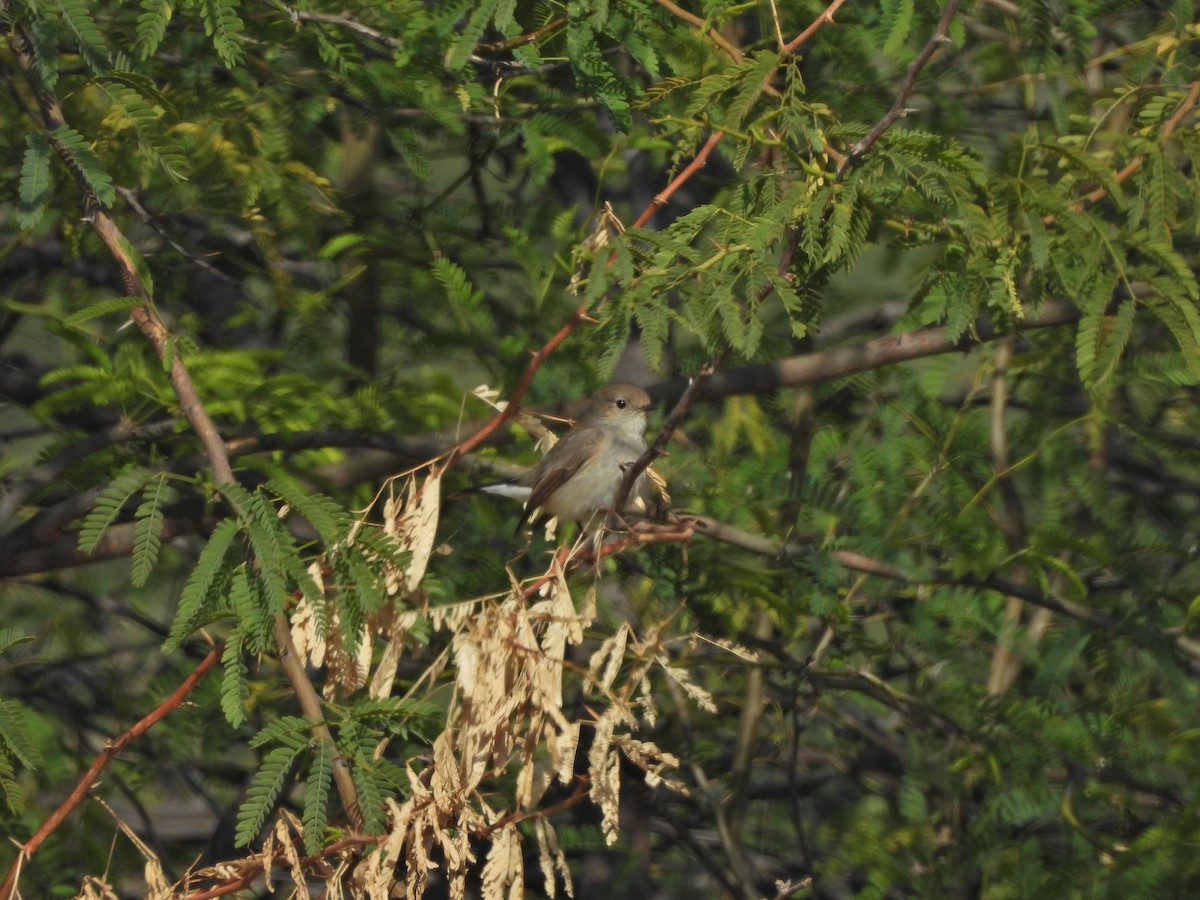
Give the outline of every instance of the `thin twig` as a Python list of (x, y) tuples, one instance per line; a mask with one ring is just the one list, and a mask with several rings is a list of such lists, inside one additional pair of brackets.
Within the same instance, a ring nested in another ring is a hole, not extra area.
[(581, 305), (569, 321), (533, 355), (520, 381), (509, 397), (506, 407), (491, 418), (470, 437), (462, 441), (448, 452), (438, 471), (439, 475), (443, 474), (465, 455), (480, 445), (503, 424), (515, 416), (520, 400), (530, 385), (536, 372), (553, 351), (581, 324), (590, 320), (586, 311), (586, 305)]
[(905, 105), (915, 88), (917, 78), (934, 54), (946, 41), (947, 30), (960, 4), (960, 0), (949, 0), (930, 37), (910, 65), (890, 109), (862, 139), (853, 145), (843, 162), (837, 168), (836, 179), (840, 181), (850, 166), (863, 156), (896, 121), (910, 112)]
[(363, 36), (389, 49), (395, 50), (401, 46), (401, 42), (393, 37), (370, 27), (354, 19), (346, 14), (330, 14), (293, 9), (296, 20), (331, 25), (347, 29)]
[[(1171, 117), (1165, 122), (1158, 139), (1159, 146), (1164, 146), (1183, 119), (1190, 113), (1200, 99), (1200, 80), (1191, 83), (1189, 92)], [(1145, 154), (1138, 154), (1113, 177), (1117, 184), (1122, 184), (1140, 169), (1145, 160)], [(1071, 206), (1072, 211), (1077, 212), (1107, 196), (1107, 189), (1101, 185), (1087, 194)], [(1044, 223), (1049, 224), (1057, 217), (1052, 214), (1043, 217)]]
[(565, 15), (554, 18), (542, 26), (530, 32), (501, 42), (481, 43), (476, 46), (479, 51), (493, 52), (507, 51), (531, 44), (536, 43), (547, 35), (564, 27), (568, 24), (569, 18)]
[[(1083, 623), (1099, 630), (1126, 635), (1135, 640), (1149, 638), (1166, 642), (1195, 664), (1200, 666), (1200, 642), (1169, 631), (1132, 626), (1112, 615), (1081, 603), (996, 575), (961, 575), (938, 569), (924, 577), (910, 575), (897, 566), (852, 550), (835, 550), (827, 557), (846, 570), (902, 583), (913, 587), (928, 586), (963, 587), (994, 592), (1019, 598), (1025, 602)], [(679, 515), (681, 522), (692, 525), (694, 532), (782, 562), (796, 561), (823, 552), (809, 544), (782, 541), (750, 533), (707, 517), (684, 513)]]
[(710, 136), (692, 161), (676, 175), (663, 191), (655, 195), (651, 202), (630, 227), (638, 228), (644, 225), (657, 211), (663, 207), (677, 190), (698, 171), (706, 165), (709, 156), (725, 135), (723, 131), (716, 131)]
[(637, 460), (625, 467), (624, 474), (609, 511), (610, 523), (618, 521), (634, 484), (644, 471), (660, 456), (664, 453), (671, 438), (688, 413), (708, 379), (715, 373), (729, 353), (729, 348), (724, 348), (716, 353), (689, 382), (688, 386), (681, 396), (659, 432), (654, 443), (645, 450)]
[[(705, 19), (682, 8), (670, 0), (656, 0), (660, 6), (679, 18), (699, 28), (704, 28), (707, 23)], [(744, 55), (741, 50), (728, 41), (715, 27), (708, 27), (707, 36), (718, 46), (728, 54), (735, 63), (741, 63), (744, 59)]]
[[(792, 54), (811, 37), (818, 30), (826, 24), (832, 24), (834, 15), (846, 0), (834, 0), (828, 6), (807, 28), (786, 44), (780, 47), (781, 54)], [(778, 21), (776, 27), (778, 28)]]
[[(994, 324), (981, 317), (972, 328), (955, 339), (948, 327), (938, 326), (873, 339), (857, 345), (795, 356), (769, 363), (750, 365), (715, 373), (702, 388), (699, 400), (713, 400), (732, 395), (763, 392), (779, 388), (821, 383), (898, 363), (956, 351), (965, 351), (1003, 336)], [(1014, 330), (1021, 332), (1076, 323), (1079, 318), (1079, 310), (1066, 302), (1044, 304), (1039, 315), (1028, 317), (1014, 324)], [(652, 394), (660, 399), (679, 396), (690, 384), (687, 378), (677, 378), (655, 385)]]

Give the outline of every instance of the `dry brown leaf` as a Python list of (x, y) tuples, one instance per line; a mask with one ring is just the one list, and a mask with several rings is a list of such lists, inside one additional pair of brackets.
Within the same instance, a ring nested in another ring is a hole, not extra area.
[(687, 670), (671, 666), (669, 659), (659, 655), (656, 660), (672, 679), (677, 682), (696, 703), (699, 707), (707, 712), (717, 713), (717, 706), (710, 692), (692, 682), (691, 677)]
[(515, 823), (508, 823), (492, 835), (492, 844), (486, 859), (482, 875), (483, 900), (505, 900), (506, 895), (509, 900), (520, 900), (524, 894), (524, 868), (519, 836)]
[(413, 810), (413, 801), (409, 800), (402, 807), (390, 798), (386, 802), (392, 822), (392, 827), (386, 839), (368, 854), (362, 865), (358, 867), (356, 875), (359, 884), (366, 893), (367, 900), (388, 900), (397, 864), (402, 858)]
[(464, 804), (459, 810), (458, 820), (453, 829), (439, 829), (437, 835), (445, 860), (446, 872), (451, 900), (465, 900), (468, 866), (476, 859), (470, 847), (470, 836), (485, 824), (480, 816)]
[(622, 663), (630, 631), (627, 624), (622, 623), (614, 634), (604, 640), (590, 658), (587, 682), (584, 687), (585, 694), (590, 693), (591, 686), (598, 686), (603, 692), (608, 692), (618, 673)]
[(323, 665), (326, 649), (325, 641), (319, 634), (318, 618), (315, 608), (307, 596), (302, 593), (291, 616), (291, 633), (293, 643), (300, 658), (317, 668)]
[(637, 684), (637, 697), (636, 704), (641, 710), (642, 718), (652, 727), (657, 723), (657, 706), (655, 701), (651, 683), (644, 671), (639, 674)]
[(746, 661), (753, 662), (758, 662), (761, 658), (758, 652), (737, 643), (721, 638), (716, 638), (696, 632), (689, 636), (689, 644), (702, 643), (707, 643), (724, 650)]
[(166, 876), (161, 861), (151, 848), (119, 817), (114, 809), (104, 800), (96, 798), (97, 802), (108, 812), (127, 839), (132, 843), (144, 860), (143, 874), (146, 884), (146, 900), (168, 900), (173, 894), (173, 887)]
[(672, 754), (663, 751), (652, 742), (639, 740), (627, 735), (614, 736), (613, 742), (626, 756), (629, 760), (644, 771), (646, 783), (651, 789), (661, 784), (686, 795), (688, 791), (682, 782), (664, 777), (663, 772), (679, 767), (679, 759)]
[(374, 699), (386, 698), (391, 695), (399, 662), (402, 654), (404, 642), (407, 635), (406, 631), (392, 632), (389, 637), (379, 662), (368, 686), (368, 695)]
[[(529, 741), (525, 751), (523, 765), (518, 773), (514, 799), (516, 809), (531, 809), (538, 804), (555, 778), (555, 768), (541, 764), (533, 758), (538, 745), (537, 741)], [(548, 748), (556, 741), (557, 732), (553, 729), (547, 729), (545, 740)]]
[(450, 733), (448, 729), (436, 738), (434, 744), (434, 756), (431, 783), (433, 799), (436, 806), (444, 814), (450, 814), (461, 800), (462, 788), (458, 762), (455, 756)]
[(664, 507), (671, 507), (671, 497), (667, 489), (667, 481), (652, 467), (647, 467), (645, 473), (658, 494), (660, 502)]
[(607, 844), (612, 845), (618, 839), (619, 793), (620, 780), (619, 773), (619, 756), (612, 746), (614, 725), (619, 715), (615, 707), (608, 707), (595, 724), (593, 743), (589, 751), (589, 777), (592, 783), (590, 798), (599, 807), (602, 817), (601, 827)]
[(325, 660), (328, 672), (328, 676), (323, 687), (323, 695), (328, 699), (333, 699), (339, 689), (346, 695), (354, 693), (365, 684), (368, 675), (373, 645), (370, 628), (364, 623), (356, 645), (352, 648), (347, 645), (340, 623), (340, 612), (335, 604), (330, 611), (330, 624), (325, 645)]
[[(93, 876), (85, 876), (82, 882), (80, 891), (76, 896), (75, 900), (120, 900), (113, 887), (103, 880)], [(19, 895), (15, 895), (16, 900), (20, 900)]]
[(399, 510), (394, 498), (390, 498), (385, 505), (385, 531), (396, 538), (402, 549), (412, 553), (404, 573), (388, 573), (387, 586), (389, 594), (394, 594), (401, 589), (410, 594), (417, 588), (423, 578), (435, 545), (436, 530), (440, 508), (440, 474), (431, 473), (417, 491), (415, 479), (408, 480), (407, 500)]
[(274, 888), (272, 881), (272, 875), (275, 850), (275, 844), (277, 837), (273, 828), (266, 833), (263, 844), (257, 856), (261, 861), (263, 866), (263, 877), (267, 891), (274, 893)]
[(581, 723), (573, 722), (569, 728), (552, 737), (547, 743), (558, 780), (563, 784), (568, 784), (572, 780), (574, 773), (575, 760), (581, 733)]
[(284, 857), (290, 865), (292, 877), (295, 887), (294, 896), (304, 900), (311, 900), (301, 862), (300, 854), (295, 844), (293, 836), (301, 832), (300, 822), (287, 809), (282, 809), (273, 829)]
[(557, 893), (557, 881), (556, 874), (561, 875), (565, 891), (568, 896), (573, 897), (573, 883), (565, 856), (558, 842), (556, 833), (551, 823), (544, 817), (539, 817), (533, 821), (539, 854), (539, 867), (543, 875), (544, 887), (547, 897), (553, 900)]
[(355, 862), (348, 858), (343, 858), (335, 869), (329, 875), (324, 882), (326, 893), (324, 900), (348, 900), (345, 891), (345, 885), (352, 866)]

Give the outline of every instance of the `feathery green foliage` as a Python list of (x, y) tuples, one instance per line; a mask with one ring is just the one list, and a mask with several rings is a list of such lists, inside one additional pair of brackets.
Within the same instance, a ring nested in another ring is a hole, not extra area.
[(228, 518), (218, 523), (204, 547), (180, 595), (179, 604), (169, 636), (164, 646), (164, 651), (169, 652), (177, 648), (194, 629), (204, 615), (215, 608), (215, 604), (230, 574), (226, 564), (229, 551), (241, 529), (237, 519)]
[(304, 797), (302, 819), (306, 851), (310, 854), (315, 854), (323, 844), (328, 819), (332, 782), (333, 748), (329, 742), (318, 741), (313, 749), (312, 761), (309, 770)]
[(54, 147), (66, 161), (72, 173), (80, 183), (89, 201), (105, 207), (111, 205), (115, 198), (115, 192), (110, 175), (105, 171), (103, 162), (84, 138), (70, 126), (62, 125), (51, 132), (49, 138)]
[[(28, 722), (26, 710), (20, 702), (0, 697), (0, 789), (3, 793), (7, 807), (12, 814), (21, 816), (25, 807), (24, 792), (18, 778), (18, 766), (27, 770), (36, 769), (44, 764), (42, 756), (30, 739)], [(16, 627), (0, 627), (0, 657), (16, 646), (34, 640)]]
[(133, 551), (133, 567), (131, 581), (134, 587), (143, 587), (148, 580), (157, 561), (161, 547), (160, 537), (164, 522), (162, 507), (166, 493), (166, 476), (160, 476), (145, 490), (143, 503), (136, 510)]
[[(0, 829), (24, 841), (105, 737), (145, 717), (194, 670), (193, 632), (224, 644), (220, 669), (154, 726), (95, 791), (127, 791), (151, 821), (194, 787), (205, 808), (233, 804), (249, 782), (235, 836), (251, 846), (280, 804), (297, 804), (307, 853), (331, 840), (360, 871), (373, 844), (350, 833), (348, 791), (372, 835), (388, 832), (390, 801), (441, 816), (420, 840), (448, 875), (453, 852), (437, 842), (469, 838), (471, 876), (502, 870), (502, 834), (519, 833), (512, 866), (541, 850), (543, 872), (607, 864), (611, 884), (653, 884), (663, 896), (745, 892), (877, 896), (1188, 896), (1197, 878), (1197, 690), (1200, 335), (1200, 150), (1196, 4), (1034, 0), (958, 8), (934, 41), (946, 4), (843, 4), (829, 23), (825, 3), (473, 0), (433, 3), (11, 0), (0, 140), (11, 208), (0, 210), (0, 390), (4, 395), (0, 573), (6, 622), (38, 635), (38, 658), (0, 657)], [(500, 432), (441, 474), (436, 525), (414, 491), (491, 409), (470, 392), (481, 384), (507, 398), (539, 347), (570, 332), (539, 364), (522, 405), (540, 410), (583, 397), (610, 377), (657, 384), (663, 398), (714, 358), (722, 370), (657, 464), (677, 508), (705, 515), (683, 549), (653, 532), (567, 583), (578, 610), (597, 572), (604, 590), (587, 638), (600, 645), (627, 621), (613, 673), (659, 667), (608, 696), (579, 657), (553, 667), (544, 647), (566, 623), (541, 584), (512, 615), (530, 630), (496, 643), (507, 664), (492, 670), (466, 636), (546, 561), (540, 532), (527, 552), (509, 538), (515, 511), (464, 490), (525, 449)], [(562, 823), (609, 790), (595, 777), (547, 785), (579, 726), (593, 747), (617, 702), (656, 747), (688, 761), (673, 773), (695, 790), (682, 800), (648, 775), (616, 848)], [(79, 810), (26, 862), (23, 895), (69, 895), (102, 870), (132, 885), (126, 842)], [(196, 836), (161, 843), (168, 869), (185, 873), (219, 826), (197, 814)], [(484, 715), (500, 749), (443, 765), (471, 749), (457, 724)], [(305, 674), (277, 665), (281, 627), (289, 626)], [(469, 692), (490, 678), (514, 708), (486, 709)], [(545, 715), (556, 736), (505, 732), (524, 715)], [(679, 706), (676, 676), (715, 710)], [(304, 678), (324, 703), (322, 724), (294, 713), (312, 708)], [(455, 813), (455, 782), (485, 768)], [(212, 480), (223, 447), (234, 482)]]
[(117, 476), (97, 498), (79, 533), (79, 549), (86, 554), (96, 549), (108, 527), (114, 522), (130, 499), (142, 489), (151, 476), (150, 472), (141, 467), (135, 466)]
[(50, 157), (50, 145), (44, 132), (36, 131), (30, 133), (26, 139), (27, 145), (22, 165), (17, 220), (20, 227), (25, 230), (33, 230), (41, 220), (51, 196)]
[(283, 739), (283, 743), (268, 752), (247, 791), (246, 800), (239, 809), (235, 840), (238, 846), (246, 846), (256, 839), (266, 820), (287, 784), (288, 778), (297, 759), (305, 749), (306, 742), (302, 736), (292, 735)]

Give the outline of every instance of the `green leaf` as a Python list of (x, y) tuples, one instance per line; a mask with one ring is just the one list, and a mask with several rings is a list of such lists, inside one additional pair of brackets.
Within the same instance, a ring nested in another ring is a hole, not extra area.
[[(140, 153), (150, 160), (171, 181), (183, 181), (187, 161), (180, 143), (169, 135), (162, 121), (166, 106), (166, 99), (151, 85), (148, 90), (141, 84), (141, 80), (120, 72), (121, 77), (107, 76), (96, 81), (112, 103), (108, 115), (109, 128), (124, 126), (135, 136)], [(143, 177), (147, 184), (151, 178), (148, 170)]]
[(229, 604), (248, 645), (249, 652), (256, 655), (269, 651), (272, 647), (272, 639), (275, 616), (264, 599), (261, 581), (247, 573), (247, 566), (240, 566), (232, 575), (229, 591)]
[(226, 564), (226, 557), (230, 547), (240, 530), (239, 520), (228, 518), (218, 523), (203, 550), (181, 594), (179, 604), (171, 631), (164, 645), (164, 652), (169, 652), (177, 648), (194, 629), (194, 624), (212, 604), (218, 587), (222, 585), (229, 574)]
[(136, 36), (133, 52), (145, 61), (156, 52), (164, 38), (173, 13), (173, 5), (171, 0), (142, 0), (140, 5), (143, 12), (137, 17)]
[(252, 781), (245, 800), (239, 810), (235, 839), (236, 846), (247, 846), (256, 838), (287, 782), (294, 762), (306, 746), (302, 739), (293, 743), (273, 749), (266, 755), (262, 766)]
[(316, 723), (304, 717), (285, 715), (272, 722), (259, 731), (249, 743), (250, 748), (258, 748), (275, 741), (284, 741), (288, 743), (295, 743), (297, 735), (305, 735)]
[(17, 211), (17, 224), (24, 231), (32, 230), (40, 221), (51, 197), (50, 156), (50, 145), (46, 132), (36, 131), (26, 135), (26, 149), (23, 160), (20, 179), (19, 200)]
[(71, 328), (78, 328), (83, 324), (95, 318), (117, 312), (121, 312), (146, 303), (142, 298), (126, 296), (106, 299), (87, 307), (72, 314), (62, 321), (65, 326)]
[(257, 575), (267, 602), (267, 608), (272, 616), (282, 613), (288, 602), (290, 591), (289, 578), (319, 610), (324, 608), (324, 590), (313, 579), (300, 555), (293, 538), (279, 518), (276, 508), (259, 492), (249, 492), (237, 484), (221, 486), (221, 491), (229, 497), (241, 516), (254, 551), (259, 560)]
[(892, 56), (902, 47), (910, 32), (915, 12), (915, 5), (914, 0), (890, 0), (884, 4), (883, 26), (887, 29), (887, 36), (883, 45), (882, 51), (885, 55)]
[(5, 627), (0, 629), (0, 655), (2, 655), (16, 645), (33, 641), (33, 637), (24, 633), (20, 628), (14, 627)]
[(149, 471), (139, 466), (134, 466), (119, 475), (102, 491), (93, 508), (86, 518), (80, 531), (78, 545), (80, 552), (89, 554), (95, 550), (107, 529), (117, 517), (127, 502), (152, 477)]
[(492, 19), (498, 5), (498, 0), (483, 0), (476, 5), (447, 50), (445, 58), (445, 68), (450, 72), (457, 72), (465, 65), (480, 39), (488, 23)]
[(82, 135), (67, 125), (61, 125), (50, 134), (50, 138), (66, 160), (81, 189), (92, 197), (101, 207), (109, 207), (115, 201), (115, 191), (112, 185), (112, 181), (99, 157)]
[(328, 817), (328, 809), (332, 785), (332, 771), (334, 756), (334, 748), (332, 742), (325, 740), (318, 740), (315, 746), (303, 800), (302, 824), (306, 851), (310, 855), (318, 852), (323, 844)]
[(318, 532), (324, 544), (328, 547), (334, 545), (343, 538), (351, 521), (349, 513), (331, 498), (319, 493), (308, 493), (296, 483), (282, 478), (275, 478), (266, 483), (266, 487), (282, 499), (285, 504), (308, 521)]
[(112, 67), (112, 58), (93, 17), (90, 10), (92, 4), (87, 0), (57, 0), (64, 20), (76, 38), (78, 48), (89, 68), (96, 73), (104, 72)]
[(1115, 315), (1105, 317), (1105, 334), (1089, 371), (1085, 386), (1095, 392), (1107, 388), (1112, 382), (1119, 362), (1132, 336), (1136, 309), (1135, 303), (1126, 300), (1118, 309)]
[(44, 15), (34, 17), (27, 30), (32, 46), (35, 65), (34, 70), (40, 84), (45, 90), (52, 91), (56, 86), (59, 75), (59, 36), (56, 20)]
[(733, 127), (740, 127), (744, 125), (756, 103), (762, 97), (767, 80), (779, 66), (779, 59), (777, 54), (771, 51), (758, 51), (748, 64), (740, 68), (735, 83), (736, 88), (728, 109), (726, 121)]
[(14, 816), (20, 816), (24, 813), (25, 807), (24, 797), (16, 778), (16, 772), (8, 756), (0, 752), (0, 789), (4, 793), (6, 805)]
[(513, 22), (513, 18), (517, 5), (516, 0), (499, 0), (496, 5), (493, 20), (496, 29), (507, 36), (509, 27)]
[(239, 5), (238, 0), (200, 0), (200, 9), (206, 35), (211, 36), (214, 48), (224, 64), (231, 69), (238, 67), (244, 59), (244, 53), (242, 45), (244, 24), (237, 13)]
[(353, 779), (359, 795), (360, 806), (364, 822), (363, 829), (365, 834), (378, 834), (383, 832), (386, 826), (386, 798), (393, 793), (384, 779), (380, 778), (370, 757), (360, 753), (356, 753), (353, 766), (351, 770)]
[(161, 506), (166, 492), (167, 479), (165, 474), (159, 476), (156, 480), (146, 491), (143, 502), (135, 513), (135, 520), (132, 574), (131, 581), (134, 587), (141, 587), (145, 585), (157, 561), (161, 546), (160, 537), (164, 522)]
[(222, 655), (223, 675), (221, 689), (221, 708), (225, 718), (234, 729), (238, 728), (245, 722), (245, 708), (248, 695), (248, 668), (243, 657), (243, 637), (240, 629), (235, 628), (227, 639)]
[(14, 757), (27, 769), (37, 769), (43, 762), (41, 754), (29, 740), (25, 706), (17, 701), (0, 699), (0, 750)]

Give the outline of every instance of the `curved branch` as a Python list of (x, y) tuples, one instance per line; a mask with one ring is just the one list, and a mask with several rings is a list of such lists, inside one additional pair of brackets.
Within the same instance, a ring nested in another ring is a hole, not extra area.
[(449, 451), (437, 474), (443, 474), (465, 455), (480, 445), (503, 424), (514, 417), (519, 407), (519, 402), (531, 383), (536, 372), (553, 351), (580, 325), (591, 320), (587, 315), (586, 305), (581, 305), (569, 321), (541, 348), (535, 352), (522, 377), (517, 386), (510, 395), (507, 406), (490, 419), (470, 437), (461, 442)]
[[(987, 319), (978, 319), (973, 328), (956, 339), (951, 337), (949, 329), (939, 326), (873, 339), (851, 347), (837, 348), (714, 373), (701, 388), (698, 400), (707, 401), (739, 394), (765, 392), (779, 388), (820, 383), (881, 367), (949, 352), (964, 351), (1006, 335)], [(1040, 314), (1013, 324), (1014, 330), (1020, 332), (1072, 324), (1079, 320), (1079, 311), (1068, 303), (1051, 303), (1043, 306)], [(658, 383), (650, 389), (651, 395), (659, 401), (680, 396), (690, 383), (685, 377)]]
[(43, 823), (29, 840), (20, 846), (18, 856), (13, 862), (0, 885), (0, 896), (8, 900), (16, 896), (16, 884), (21, 867), (46, 839), (87, 796), (101, 772), (122, 750), (156, 724), (170, 712), (179, 707), (187, 696), (219, 661), (223, 651), (222, 646), (214, 646), (193, 671), (171, 695), (150, 713), (106, 746), (69, 795)]

